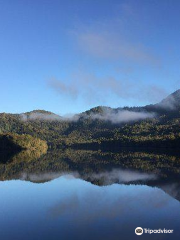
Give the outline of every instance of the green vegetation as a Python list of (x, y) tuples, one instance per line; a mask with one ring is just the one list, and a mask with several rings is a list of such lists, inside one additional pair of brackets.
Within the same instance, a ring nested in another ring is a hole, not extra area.
[(94, 120), (90, 118), (83, 119), (83, 118), (76, 122), (63, 121), (53, 120), (55, 121), (41, 120), (34, 120), (22, 121), (20, 115), (8, 114), (0, 114), (0, 133), (3, 134), (10, 133), (23, 134), (27, 134), (40, 139), (47, 141), (49, 148), (61, 148), (73, 146), (83, 146), (83, 144), (90, 144), (100, 148), (100, 144), (105, 147), (109, 145), (120, 147), (123, 146), (150, 146), (154, 147), (158, 146), (165, 147), (178, 147), (180, 143), (180, 116), (173, 118), (167, 115), (159, 116), (156, 118), (125, 124), (114, 124), (100, 120)]
[(31, 136), (26, 134), (19, 135), (14, 133), (12, 134), (1, 134), (0, 137), (0, 149), (3, 150), (17, 151), (18, 150), (27, 150), (44, 152), (44, 153), (46, 152), (48, 147), (46, 142), (42, 140)]
[[(60, 149), (68, 147), (79, 148), (85, 148), (89, 147), (97, 149), (109, 148), (132, 147), (136, 146), (139, 147), (160, 147), (179, 148), (180, 142), (180, 90), (178, 90), (160, 103), (143, 107), (136, 107), (130, 108), (126, 107), (122, 109), (113, 109), (106, 107), (96, 107), (78, 115), (77, 121), (73, 120), (72, 121), (64, 119), (50, 112), (39, 110), (34, 111), (22, 114), (12, 114), (0, 113), (0, 134), (5, 134), (9, 133), (14, 134), (27, 134), (46, 141), (48, 145), (49, 149)], [(132, 121), (127, 123), (113, 123), (110, 121), (99, 118), (93, 118), (94, 114), (101, 116), (103, 115), (105, 111), (112, 111), (115, 113), (122, 110), (137, 112), (154, 113), (154, 117), (149, 119)], [(173, 100), (174, 107), (171, 108), (165, 107), (170, 105), (168, 101)]]

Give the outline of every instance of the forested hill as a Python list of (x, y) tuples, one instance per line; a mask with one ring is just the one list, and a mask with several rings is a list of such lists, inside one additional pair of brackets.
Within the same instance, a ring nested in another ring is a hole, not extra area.
[(159, 103), (142, 107), (127, 107), (114, 109), (109, 107), (104, 107), (100, 106), (74, 116), (69, 118), (65, 118), (44, 110), (34, 110), (34, 111), (21, 114), (14, 114), (0, 113), (0, 133), (7, 133), (28, 134), (47, 141), (49, 147), (58, 148), (69, 146), (80, 146), (85, 147), (85, 145), (89, 144), (94, 147), (109, 146), (154, 146), (161, 146), (178, 147), (180, 140), (180, 90), (178, 90)]
[(35, 138), (29, 135), (25, 134), (17, 135), (19, 134), (0, 134), (0, 150), (5, 151), (7, 150), (8, 151), (14, 152), (24, 150), (39, 151), (44, 153), (46, 152), (48, 147), (46, 141), (41, 140), (37, 138)]

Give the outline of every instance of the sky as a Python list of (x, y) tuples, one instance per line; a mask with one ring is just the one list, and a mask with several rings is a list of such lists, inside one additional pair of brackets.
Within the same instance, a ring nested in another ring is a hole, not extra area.
[(174, 91), (180, 88), (180, 0), (75, 0), (0, 0), (0, 84), (1, 88), (0, 101), (0, 112), (22, 113), (36, 109), (44, 109), (61, 115), (81, 112), (96, 106), (103, 105), (112, 107), (139, 106), (158, 102)]

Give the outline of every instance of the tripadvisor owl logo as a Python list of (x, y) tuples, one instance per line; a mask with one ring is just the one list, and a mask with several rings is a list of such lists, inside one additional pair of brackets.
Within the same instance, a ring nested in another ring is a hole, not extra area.
[(135, 230), (136, 235), (142, 235), (143, 233), (143, 229), (141, 227), (137, 227)]

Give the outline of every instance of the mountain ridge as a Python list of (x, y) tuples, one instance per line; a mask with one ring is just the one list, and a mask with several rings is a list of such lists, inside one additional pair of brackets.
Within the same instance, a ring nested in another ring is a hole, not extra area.
[[(73, 115), (80, 115), (85, 113), (89, 116), (91, 112), (96, 113), (101, 113), (105, 110), (109, 110), (111, 109), (115, 111), (123, 110), (134, 111), (141, 111), (139, 110), (146, 111), (155, 111), (155, 112), (160, 109), (166, 111), (175, 111), (178, 109), (180, 109), (180, 89), (179, 89), (174, 92), (170, 94), (159, 102), (155, 104), (150, 104), (143, 106), (128, 106), (113, 108), (114, 107), (99, 105), (94, 107), (87, 110), (86, 111), (75, 114)], [(21, 113), (11, 113), (1, 112), (0, 114), (5, 114), (20, 115), (24, 114), (28, 116), (28, 115), (35, 114), (41, 114), (54, 115), (63, 118), (61, 115), (42, 109), (35, 109), (30, 111)], [(173, 104), (174, 106), (172, 107), (171, 105)]]
[[(148, 105), (141, 107), (134, 107), (114, 108), (103, 106), (97, 106), (79, 114), (77, 114), (69, 118), (60, 116), (49, 111), (41, 110), (34, 110), (26, 113), (18, 114), (12, 114), (0, 113), (0, 133), (4, 134), (8, 133), (27, 134), (46, 140), (50, 148), (61, 148), (69, 146), (74, 147), (78, 146), (85, 147), (86, 144), (97, 148), (101, 146), (120, 146), (150, 146), (177, 147), (180, 142), (180, 90), (177, 91), (168, 96), (160, 102), (156, 104)], [(173, 107), (171, 106), (173, 102)]]

